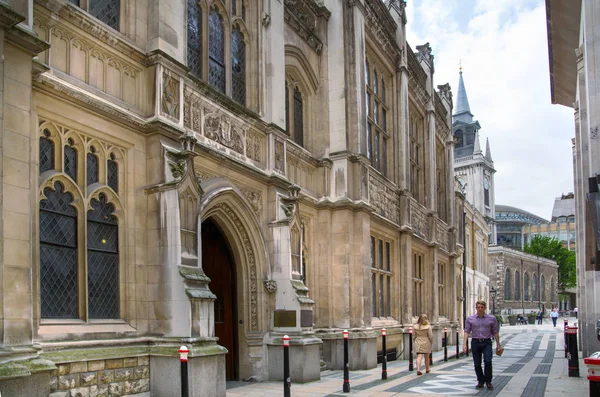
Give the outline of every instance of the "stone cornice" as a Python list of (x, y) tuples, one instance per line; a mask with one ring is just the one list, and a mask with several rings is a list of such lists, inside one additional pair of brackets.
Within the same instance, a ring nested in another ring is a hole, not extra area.
[(5, 29), (5, 39), (10, 43), (17, 46), (32, 56), (36, 55), (50, 47), (50, 44), (38, 38), (34, 31), (26, 29), (18, 24), (25, 20), (25, 17), (12, 10), (7, 4), (0, 2), (0, 28)]
[(5, 30), (13, 27), (19, 23), (25, 20), (25, 17), (17, 13), (10, 8), (9, 5), (4, 3), (5, 2), (0, 2), (0, 28), (5, 29)]
[(318, 32), (318, 24), (317, 20), (322, 17), (327, 20), (331, 14), (325, 7), (321, 7), (315, 4), (313, 0), (284, 0), (284, 19), (291, 28), (303, 39), (304, 39), (315, 52), (320, 55), (322, 53), (323, 45), (322, 40), (317, 36)]

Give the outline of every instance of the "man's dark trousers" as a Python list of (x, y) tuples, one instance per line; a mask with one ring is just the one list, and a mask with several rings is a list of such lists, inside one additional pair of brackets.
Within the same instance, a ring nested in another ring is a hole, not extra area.
[[(492, 339), (472, 339), (471, 344), (471, 348), (473, 356), (475, 370), (477, 377), (478, 383), (492, 382)], [(484, 367), (484, 371), (482, 371), (482, 358), (483, 356)]]

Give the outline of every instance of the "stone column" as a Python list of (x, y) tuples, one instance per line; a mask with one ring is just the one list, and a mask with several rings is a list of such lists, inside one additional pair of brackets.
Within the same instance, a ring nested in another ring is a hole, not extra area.
[(280, 129), (285, 129), (285, 102), (281, 99), (285, 97), (285, 45), (283, 32), (285, 31), (284, 8), (284, 2), (279, 0), (265, 0), (265, 13), (270, 16), (270, 22), (267, 27), (263, 25), (263, 42), (264, 50), (263, 55), (265, 75), (265, 85), (264, 89), (265, 95), (264, 109), (265, 121), (277, 125)]
[(150, 52), (160, 50), (184, 65), (186, 62), (186, 53), (185, 38), (187, 35), (187, 25), (186, 0), (175, 1), (165, 0), (148, 0), (148, 39), (146, 52)]

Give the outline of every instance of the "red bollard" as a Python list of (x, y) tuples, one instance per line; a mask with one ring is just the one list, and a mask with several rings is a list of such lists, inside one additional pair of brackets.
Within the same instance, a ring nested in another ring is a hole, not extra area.
[(181, 373), (181, 397), (189, 397), (188, 386), (188, 359), (189, 349), (185, 346), (181, 346), (179, 350), (180, 357)]
[(381, 379), (386, 381), (387, 377), (387, 363), (386, 342), (386, 329), (382, 327), (382, 348), (383, 352), (382, 363), (382, 372)]
[(600, 352), (595, 352), (589, 358), (584, 358), (584, 362), (588, 367), (588, 374), (587, 378), (589, 382), (589, 397), (595, 397), (600, 395)]
[(409, 371), (414, 371), (413, 356), (412, 349), (413, 351), (413, 343), (412, 338), (413, 328), (409, 326)]

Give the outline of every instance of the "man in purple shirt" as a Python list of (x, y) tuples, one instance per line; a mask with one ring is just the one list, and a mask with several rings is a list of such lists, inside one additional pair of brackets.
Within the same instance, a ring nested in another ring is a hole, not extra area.
[[(485, 313), (486, 305), (486, 301), (476, 301), (476, 308), (477, 313), (468, 317), (465, 324), (463, 344), (463, 351), (467, 353), (467, 342), (470, 334), (471, 338), (471, 347), (478, 384), (475, 388), (480, 389), (486, 384), (487, 389), (493, 389), (492, 381), (492, 338), (496, 339), (496, 349), (497, 353), (502, 351), (499, 338), (498, 324), (495, 316), (491, 315)], [(482, 355), (485, 367), (485, 371), (482, 371)]]

